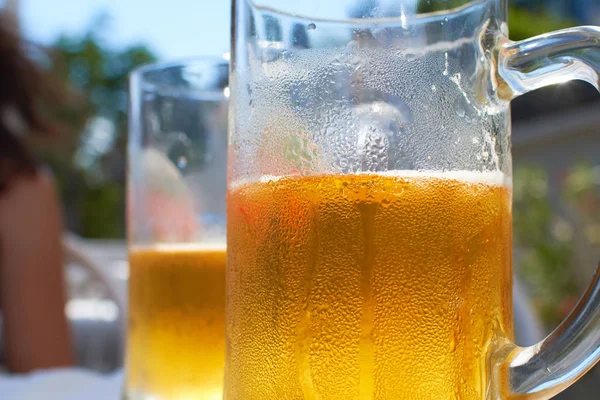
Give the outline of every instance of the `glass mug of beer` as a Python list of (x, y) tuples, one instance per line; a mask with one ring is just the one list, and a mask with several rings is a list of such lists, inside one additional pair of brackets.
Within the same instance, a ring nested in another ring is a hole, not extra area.
[(598, 88), (600, 68), (600, 28), (590, 27), (567, 29), (516, 43), (507, 39), (507, 1), (301, 1), (238, 0), (234, 2), (229, 137), (227, 300), (225, 398), (229, 400), (308, 399), (547, 399), (564, 389), (594, 365), (600, 355), (600, 320), (597, 277), (570, 317), (543, 342), (524, 349), (513, 344), (512, 299), (511, 165), (509, 103), (512, 98), (536, 88), (573, 79), (585, 80)]
[(126, 364), (126, 399), (221, 399), (225, 353), (224, 323), (225, 301), (225, 209), (226, 186), (228, 65), (227, 60), (205, 58), (170, 64), (155, 64), (143, 67), (133, 72), (130, 79), (130, 122), (128, 188), (128, 232), (130, 271), (129, 286), (129, 316)]

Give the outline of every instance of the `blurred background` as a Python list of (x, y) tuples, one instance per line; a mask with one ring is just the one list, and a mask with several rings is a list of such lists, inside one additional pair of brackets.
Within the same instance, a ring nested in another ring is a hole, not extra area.
[[(67, 310), (73, 315), (112, 323), (122, 319), (123, 294), (111, 294), (104, 281), (112, 282), (124, 292), (127, 276), (124, 236), (127, 75), (136, 66), (151, 62), (200, 55), (219, 55), (229, 51), (230, 1), (142, 0), (53, 0), (0, 0), (3, 18), (33, 44), (31, 55), (58, 80), (67, 83), (78, 96), (77, 108), (48, 110), (69, 123), (59, 141), (49, 146), (43, 143), (35, 144), (38, 155), (53, 171), (60, 189), (67, 227), (75, 253), (69, 271), (71, 301)], [(536, 318), (528, 329), (535, 331), (528, 340), (547, 333), (567, 315), (589, 282), (600, 257), (600, 93), (585, 83), (568, 83), (537, 91), (513, 101), (514, 210), (515, 270), (519, 292)], [(600, 0), (510, 0), (510, 39), (522, 39), (552, 30), (583, 24), (600, 25)], [(596, 399), (600, 389), (600, 369), (596, 368), (578, 384), (561, 395), (560, 399)], [(110, 358), (90, 358), (89, 365), (99, 370), (111, 370), (120, 366), (120, 352), (116, 351)], [(366, 15), (379, 3), (375, 0), (364, 0), (351, 12)], [(97, 265), (98, 275), (75, 266), (86, 262)], [(103, 339), (103, 346), (118, 347), (112, 339)], [(85, 307), (86, 297), (95, 298), (94, 307)], [(76, 258), (79, 251), (89, 259)], [(97, 300), (112, 297), (112, 303)], [(113, 335), (121, 335), (116, 327)]]

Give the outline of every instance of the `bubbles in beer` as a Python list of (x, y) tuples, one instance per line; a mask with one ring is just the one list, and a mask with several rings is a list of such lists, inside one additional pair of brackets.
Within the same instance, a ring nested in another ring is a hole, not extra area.
[(238, 185), (229, 193), (228, 244), (230, 251), (228, 338), (232, 350), (228, 362), (227, 395), (234, 399), (299, 398), (362, 399), (442, 399), (457, 395), (466, 400), (486, 398), (487, 359), (499, 338), (512, 335), (510, 298), (510, 191), (502, 185), (502, 175), (459, 172), (439, 174), (406, 171), (399, 174), (392, 173), (306, 176), (286, 176)]
[(187, 245), (165, 245), (142, 249), (133, 249), (130, 254), (129, 321), (127, 360), (128, 389), (159, 398), (210, 398), (222, 392), (225, 351), (224, 327), (225, 297), (225, 248), (223, 244), (202, 246), (192, 244)]

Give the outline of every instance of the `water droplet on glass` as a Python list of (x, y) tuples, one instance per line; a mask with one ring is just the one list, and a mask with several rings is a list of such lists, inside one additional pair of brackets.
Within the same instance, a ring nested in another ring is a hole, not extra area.
[(344, 50), (345, 53), (348, 54), (354, 54), (359, 51), (360, 45), (356, 40), (351, 40), (346, 46)]
[(172, 132), (166, 136), (166, 154), (173, 164), (177, 166), (179, 170), (183, 171), (190, 167), (190, 164), (197, 162), (198, 158), (194, 151), (192, 143), (185, 133), (179, 132)]
[(400, 138), (404, 133), (404, 128), (409, 122), (411, 118), (409, 108), (404, 104), (398, 104), (398, 107), (385, 102), (378, 101), (378, 102), (363, 104), (355, 108), (357, 120), (356, 126), (358, 135), (357, 140), (357, 149), (359, 160), (361, 170), (371, 172), (388, 170), (389, 166), (390, 150), (396, 150), (400, 142)]
[(388, 164), (388, 157), (389, 141), (387, 135), (383, 132), (379, 131), (373, 127), (369, 127), (366, 131), (361, 132), (359, 137), (358, 150), (363, 162), (362, 170), (371, 172), (387, 170)]
[(451, 353), (455, 352), (457, 347), (457, 339), (454, 334), (452, 334), (450, 340), (450, 345), (449, 349)]
[(337, 63), (341, 66), (343, 70), (348, 71), (348, 69), (353, 72), (355, 72), (362, 67), (364, 61), (359, 53), (360, 47), (359, 43), (353, 39), (352, 41), (348, 42), (341, 55), (336, 58)]
[(407, 61), (412, 61), (416, 59), (417, 58), (416, 54), (412, 53), (407, 53), (406, 52), (405, 57)]
[(473, 123), (477, 121), (478, 113), (476, 109), (472, 103), (462, 94), (457, 97), (457, 98), (454, 102), (453, 107), (455, 112), (459, 117), (463, 119), (468, 123)]
[(316, 147), (308, 138), (299, 136), (295, 134), (291, 134), (288, 138), (284, 150), (284, 155), (285, 159), (291, 162), (295, 167), (297, 169), (302, 172), (309, 169), (317, 156)]
[(316, 30), (316, 24), (314, 23), (309, 23), (307, 27), (308, 32), (309, 31), (313, 31)]
[(462, 397), (460, 393), (458, 388), (457, 387), (454, 391), (454, 393), (450, 395), (450, 400), (462, 400)]
[(445, 52), (444, 55), (445, 59), (444, 70), (442, 73), (444, 76), (448, 76), (449, 74), (449, 59), (448, 52)]

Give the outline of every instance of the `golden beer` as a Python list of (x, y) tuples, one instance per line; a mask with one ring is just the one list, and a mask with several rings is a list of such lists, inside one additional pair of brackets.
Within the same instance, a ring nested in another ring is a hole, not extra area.
[[(127, 365), (129, 390), (144, 394), (144, 398), (176, 400), (191, 399), (203, 399), (210, 400), (222, 398), (223, 373), (225, 354), (224, 321), (225, 301), (225, 247), (196, 246), (184, 247), (180, 245), (134, 250), (130, 252), (129, 323)], [(133, 394), (129, 394), (131, 398), (138, 398)]]
[(511, 190), (504, 186), (502, 174), (458, 172), (434, 174), (407, 172), (394, 175), (329, 175), (305, 177), (265, 177), (259, 182), (233, 185), (229, 193), (228, 220), (228, 354), (225, 393), (227, 400), (325, 399), (437, 400), (444, 399), (478, 400), (487, 399), (488, 357), (503, 339), (512, 338), (511, 215)]

